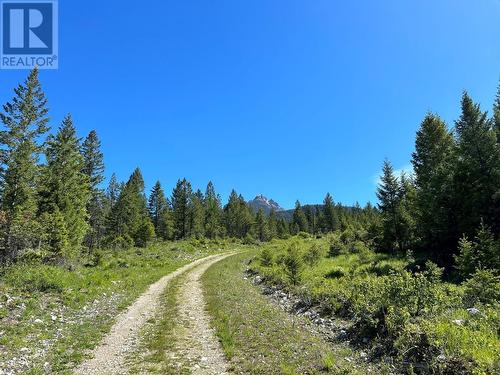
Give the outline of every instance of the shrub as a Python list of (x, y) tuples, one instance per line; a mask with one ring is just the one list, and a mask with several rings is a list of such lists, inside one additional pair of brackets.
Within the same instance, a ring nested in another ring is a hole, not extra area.
[(303, 262), (299, 247), (297, 243), (292, 243), (287, 250), (287, 254), (285, 255), (284, 260), (285, 272), (290, 282), (294, 285), (299, 284), (301, 280), (301, 276), (303, 268)]
[(333, 269), (328, 272), (325, 276), (326, 278), (333, 279), (340, 278), (346, 275), (346, 274), (345, 270), (341, 267), (334, 267)]
[(488, 270), (478, 270), (473, 275), (473, 276), (464, 283), (464, 303), (467, 307), (471, 307), (478, 303), (489, 304), (500, 303), (500, 278), (494, 275), (492, 271)]
[(339, 255), (345, 252), (344, 244), (342, 242), (338, 233), (339, 232), (334, 232), (336, 233), (331, 233), (327, 236), (327, 240), (329, 245), (329, 250), (328, 254), (330, 257), (334, 257)]
[(313, 243), (309, 248), (304, 255), (304, 261), (311, 267), (317, 264), (324, 255), (323, 256), (324, 253), (323, 248), (317, 243)]
[(272, 251), (268, 248), (270, 247), (265, 247), (262, 251), (260, 257), (260, 261), (261, 265), (265, 267), (269, 267), (273, 265), (273, 260), (274, 262)]

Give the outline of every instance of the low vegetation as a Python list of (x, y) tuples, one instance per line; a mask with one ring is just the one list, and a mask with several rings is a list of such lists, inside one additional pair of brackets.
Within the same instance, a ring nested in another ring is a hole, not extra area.
[(209, 311), (213, 318), (213, 324), (234, 372), (242, 374), (317, 374), (321, 373), (340, 374), (368, 374), (363, 364), (350, 363), (345, 359), (351, 356), (349, 348), (335, 346), (320, 339), (304, 326), (302, 320), (288, 314), (272, 304), (260, 292), (259, 288), (252, 285), (249, 281), (244, 279), (244, 273), (248, 263), (255, 256), (256, 250), (230, 257), (211, 267), (202, 278)]
[(390, 357), (403, 371), (419, 373), (497, 373), (500, 368), (500, 339), (498, 333), (500, 321), (500, 280), (492, 271), (477, 270), (463, 284), (451, 284), (442, 280), (442, 270), (429, 260), (421, 267), (409, 253), (406, 257), (376, 253), (370, 250), (368, 245), (358, 240), (340, 241), (346, 233), (334, 233), (322, 239), (296, 237), (286, 240), (276, 240), (266, 245), (251, 263), (251, 269), (261, 275), (267, 283), (277, 285), (298, 296), (306, 305), (319, 307), (323, 314), (337, 316), (350, 322), (349, 336), (353, 345), (369, 350), (373, 361), (387, 361)]
[(25, 261), (0, 269), (0, 367), (20, 373), (68, 372), (70, 368), (83, 359), (87, 350), (95, 347), (114, 321), (114, 317), (137, 298), (150, 284), (179, 267), (196, 259), (211, 253), (218, 252), (225, 247), (225, 243), (214, 241), (201, 243), (196, 240), (173, 243), (159, 243), (146, 248), (115, 251), (102, 251), (83, 265), (66, 267), (43, 264), (38, 261)]

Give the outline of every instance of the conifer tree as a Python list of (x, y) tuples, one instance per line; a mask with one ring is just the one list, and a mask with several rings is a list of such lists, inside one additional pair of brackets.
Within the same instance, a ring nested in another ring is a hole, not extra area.
[(253, 215), (250, 208), (243, 197), (239, 195), (233, 190), (230, 195), (228, 203), (224, 208), (224, 212), (227, 235), (231, 237), (244, 238), (250, 231), (253, 224)]
[(1, 202), (2, 209), (6, 217), (2, 235), (4, 244), (0, 258), (15, 258), (27, 248), (34, 248), (40, 244), (40, 229), (36, 220), (36, 205), (39, 176), (39, 156), (42, 150), (42, 145), (37, 141), (49, 131), (47, 101), (38, 78), (38, 70), (34, 69), (29, 74), (24, 84), (19, 85), (14, 91), (15, 95), (11, 102), (4, 104), (0, 119), (5, 128), (0, 132), (0, 188), (2, 197)]
[(481, 111), (480, 106), (474, 103), (467, 93), (464, 93), (462, 99), (462, 113), (455, 126), (458, 137), (458, 152), (459, 156), (456, 161), (455, 178), (454, 182), (457, 194), (456, 199), (460, 203), (457, 212), (459, 233), (472, 237), (482, 219), (486, 225), (491, 227), (495, 236), (500, 235), (500, 225), (498, 219), (500, 212), (500, 196), (499, 192), (500, 180), (500, 149), (497, 143), (496, 134), (486, 113)]
[(176, 239), (180, 239), (188, 237), (191, 231), (191, 206), (192, 190), (191, 185), (185, 178), (182, 180), (178, 180), (176, 186), (173, 190), (171, 199), (173, 212), (172, 211), (174, 233)]
[(323, 210), (325, 230), (328, 232), (332, 232), (339, 229), (338, 217), (336, 212), (335, 207), (332, 196), (328, 192), (324, 199), (323, 204)]
[(95, 130), (92, 130), (85, 139), (82, 146), (83, 166), (82, 172), (86, 175), (90, 185), (91, 196), (87, 208), (89, 216), (89, 231), (86, 237), (85, 242), (87, 246), (90, 250), (100, 247), (102, 239), (104, 235), (106, 210), (104, 191), (100, 188), (100, 184), (104, 181), (104, 167), (103, 154), (101, 151), (101, 143)]
[(287, 238), (289, 236), (290, 232), (289, 230), (287, 221), (283, 218), (282, 218), (277, 221), (277, 230), (276, 228), (277, 237), (283, 239)]
[(382, 213), (383, 237), (380, 244), (384, 250), (393, 251), (397, 249), (401, 252), (404, 250), (405, 244), (404, 232), (405, 232), (403, 216), (402, 191), (398, 179), (395, 175), (391, 163), (385, 159), (383, 167), (383, 173), (377, 191), (377, 196), (379, 200), (379, 208)]
[(494, 104), (494, 113), (493, 117), (495, 132), (496, 130), (497, 140), (497, 144), (500, 144), (500, 81), (499, 81), (497, 93), (496, 98)]
[(222, 214), (221, 201), (219, 195), (216, 194), (214, 186), (212, 182), (210, 181), (207, 186), (205, 194), (204, 204), (205, 216), (205, 235), (209, 238), (214, 238), (222, 234), (222, 229), (221, 224)]
[(308, 224), (307, 219), (301, 205), (299, 201), (296, 201), (295, 205), (295, 209), (293, 215), (292, 223), (294, 230), (294, 232), (308, 232)]
[(262, 242), (269, 240), (269, 230), (268, 226), (267, 219), (262, 209), (259, 209), (256, 215), (255, 224), (255, 231), (258, 239)]
[(455, 143), (452, 135), (442, 120), (434, 114), (428, 114), (423, 121), (417, 133), (415, 144), (415, 151), (412, 156), (412, 162), (415, 175), (416, 197), (416, 207), (415, 211), (416, 227), (420, 241), (420, 247), (426, 251), (430, 251), (433, 258), (440, 263), (446, 262), (455, 246), (457, 237), (454, 233), (453, 214), (454, 209), (453, 190), (453, 169), (455, 154)]
[(117, 180), (116, 175), (117, 174), (113, 173), (110, 179), (110, 180), (109, 184), (106, 190), (106, 197), (109, 208), (109, 211), (117, 202), (118, 198), (120, 194), (121, 187)]
[(80, 152), (80, 145), (71, 116), (67, 115), (63, 121), (56, 135), (48, 137), (46, 153), (46, 165), (43, 169), (39, 209), (41, 213), (46, 212), (50, 214), (59, 210), (64, 220), (68, 235), (69, 246), (76, 250), (80, 247), (88, 228), (87, 219), (87, 207), (90, 197), (90, 187), (88, 177), (83, 172), (83, 158)]
[(160, 181), (157, 181), (151, 191), (148, 202), (148, 209), (149, 215), (154, 227), (157, 234), (159, 233), (164, 219), (163, 215), (167, 212), (168, 203), (161, 185)]
[(150, 230), (152, 226), (148, 215), (146, 199), (144, 192), (144, 181), (140, 170), (137, 167), (125, 185), (120, 190), (120, 194), (115, 205), (113, 207), (108, 219), (108, 228), (109, 236), (108, 240), (113, 247), (115, 243), (117, 247), (129, 246), (133, 244), (137, 246), (144, 246), (151, 239), (153, 234)]
[(195, 237), (200, 238), (204, 237), (205, 231), (205, 220), (204, 201), (204, 197), (202, 192), (198, 189), (192, 196), (191, 200), (190, 219), (190, 229), (191, 227), (190, 235)]
[(271, 209), (268, 219), (268, 225), (269, 239), (273, 239), (273, 238), (277, 237), (277, 229), (278, 221), (276, 213), (274, 209)]

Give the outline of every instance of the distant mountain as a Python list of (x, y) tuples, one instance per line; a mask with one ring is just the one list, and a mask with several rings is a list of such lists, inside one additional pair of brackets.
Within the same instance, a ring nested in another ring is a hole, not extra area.
[(257, 196), (252, 200), (248, 202), (249, 205), (255, 213), (262, 209), (267, 216), (274, 208), (275, 213), (276, 212), (281, 212), (285, 210), (278, 204), (278, 203), (271, 199), (269, 199), (262, 195), (258, 195), (260, 196)]

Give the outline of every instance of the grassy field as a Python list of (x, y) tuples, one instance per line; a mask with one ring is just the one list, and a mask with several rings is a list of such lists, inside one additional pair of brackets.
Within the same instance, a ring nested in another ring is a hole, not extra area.
[(209, 311), (213, 318), (213, 324), (233, 371), (238, 374), (316, 374), (320, 373), (343, 374), (364, 374), (368, 371), (360, 365), (358, 368), (344, 359), (351, 355), (348, 348), (338, 348), (326, 342), (309, 332), (305, 327), (302, 320), (294, 317), (278, 308), (262, 295), (258, 287), (253, 286), (250, 281), (244, 279), (244, 272), (249, 261), (257, 255), (258, 249), (233, 256), (222, 261), (211, 267), (202, 278)]
[(411, 257), (398, 258), (372, 252), (362, 242), (346, 243), (339, 247), (339, 236), (317, 239), (301, 236), (286, 240), (277, 240), (265, 245), (259, 254), (251, 263), (250, 268), (264, 277), (266, 283), (278, 285), (300, 297), (302, 301), (320, 308), (325, 315), (336, 316), (351, 322), (350, 338), (353, 345), (368, 350), (373, 361), (392, 359), (403, 372), (495, 374), (500, 371), (500, 344), (498, 328), (500, 324), (500, 307), (498, 299), (499, 282), (487, 272), (461, 285), (452, 284), (441, 281), (441, 270), (431, 263), (419, 269)]
[(70, 373), (70, 368), (82, 361), (87, 350), (94, 348), (111, 326), (117, 314), (131, 303), (152, 283), (181, 266), (206, 255), (218, 252), (225, 248), (226, 244), (217, 242), (201, 242), (195, 240), (175, 243), (163, 243), (154, 245), (145, 249), (132, 249), (124, 251), (103, 251), (96, 264), (78, 265), (71, 270), (63, 267), (45, 265), (35, 262), (19, 264), (0, 270), (0, 368), (26, 374), (41, 374), (50, 371), (60, 373)]

